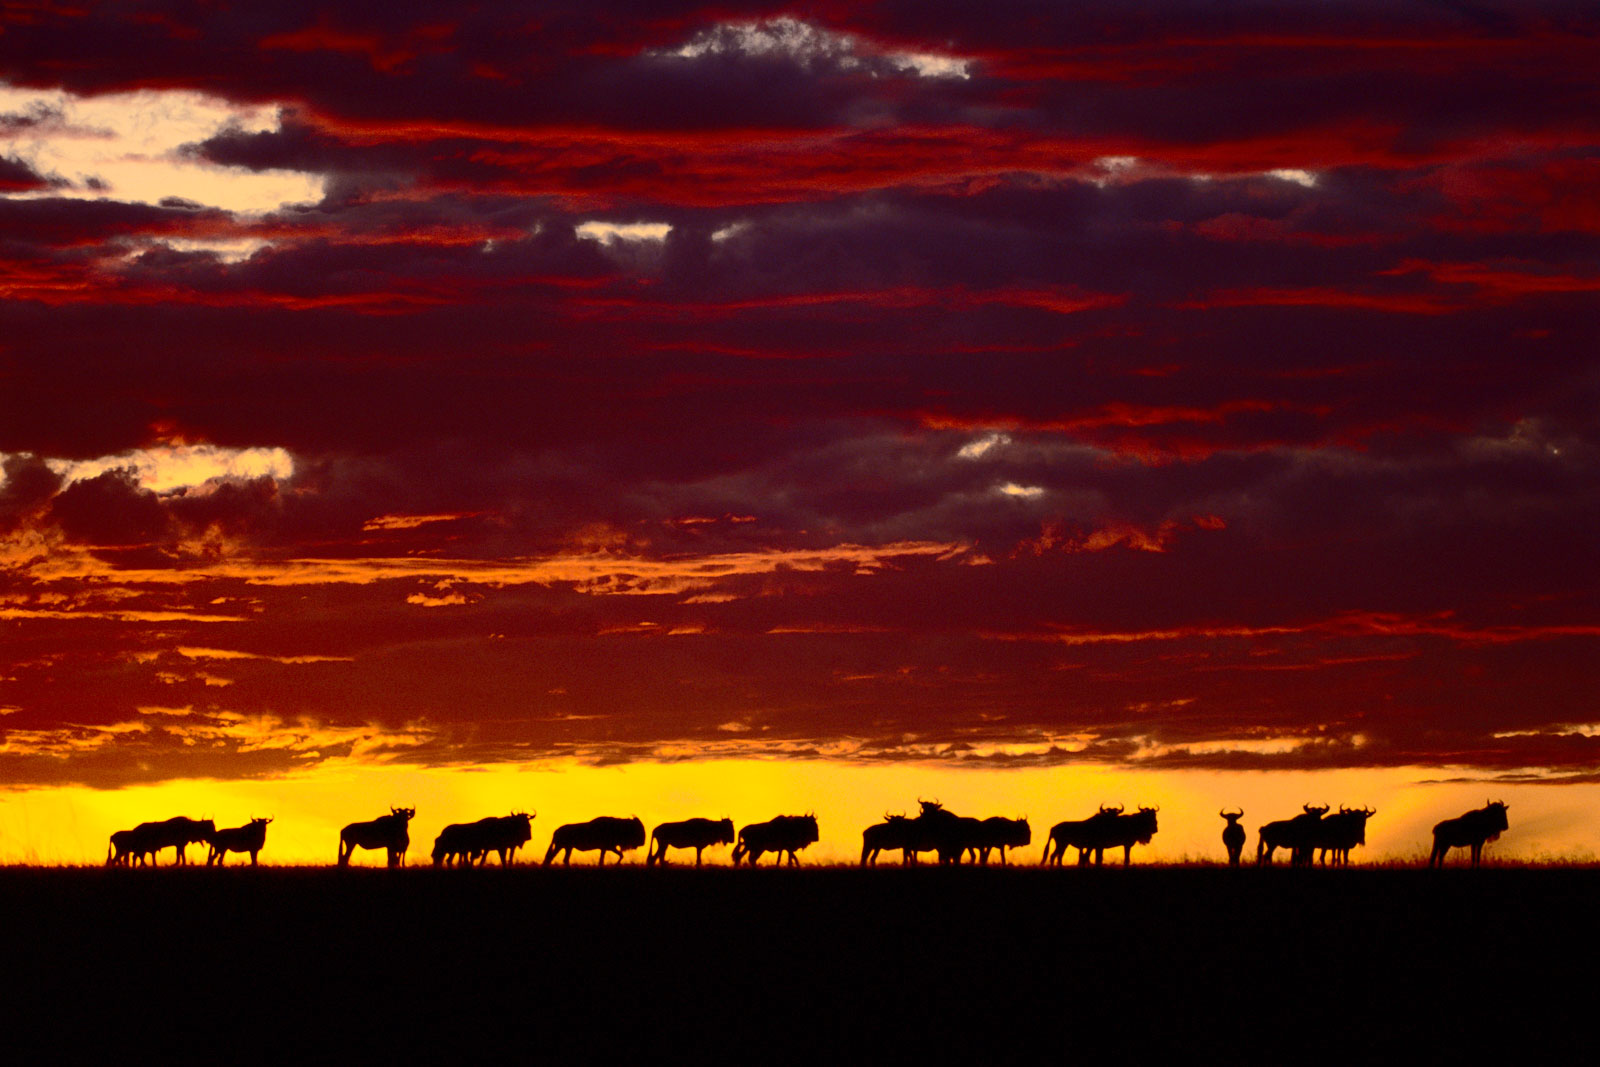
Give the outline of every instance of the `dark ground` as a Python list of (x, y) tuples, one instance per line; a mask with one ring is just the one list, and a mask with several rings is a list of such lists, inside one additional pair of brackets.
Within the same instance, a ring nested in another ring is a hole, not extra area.
[(540, 1059), (565, 1052), (607, 1062), (650, 1050), (720, 1060), (910, 1058), (1191, 1059), (1266, 1062), (1480, 1058), (1505, 1043), (1527, 1056), (1592, 1045), (1600, 872), (1592, 869), (1270, 871), (1151, 867), (1126, 870), (948, 869), (648, 870), (622, 870), (0, 869), (8, 1042), (36, 1033), (65, 1056), (105, 1048), (207, 1058), (311, 1052), (364, 1061), (383, 1056), (474, 1059), (494, 1049)]

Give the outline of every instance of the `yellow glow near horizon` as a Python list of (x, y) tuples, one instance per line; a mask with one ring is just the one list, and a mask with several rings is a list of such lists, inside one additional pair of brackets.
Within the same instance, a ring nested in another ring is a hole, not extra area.
[[(444, 825), (517, 810), (537, 811), (533, 839), (520, 861), (540, 861), (555, 826), (604, 814), (641, 817), (648, 829), (665, 820), (731, 817), (738, 826), (786, 813), (816, 812), (822, 839), (801, 857), (808, 864), (857, 862), (862, 830), (889, 811), (915, 813), (918, 797), (936, 798), (961, 815), (1029, 817), (1034, 841), (1013, 860), (1036, 865), (1052, 823), (1086, 817), (1100, 804), (1160, 805), (1160, 830), (1151, 845), (1135, 847), (1135, 863), (1222, 861), (1220, 807), (1245, 807), (1251, 857), (1260, 824), (1298, 814), (1303, 802), (1375, 806), (1366, 848), (1353, 854), (1354, 863), (1421, 859), (1428, 851), (1432, 824), (1482, 805), (1489, 796), (1509, 802), (1511, 829), (1487, 854), (1496, 861), (1594, 860), (1596, 786), (1421, 784), (1436, 771), (1414, 768), (1296, 773), (1145, 772), (1094, 766), (992, 770), (914, 764), (872, 765), (839, 761), (728, 760), (596, 767), (553, 763), (440, 769), (331, 762), (306, 774), (263, 780), (193, 780), (101, 791), (78, 787), (22, 790), (0, 795), (0, 864), (103, 864), (110, 832), (179, 813), (233, 827), (255, 816), (274, 816), (262, 862), (283, 865), (332, 865), (341, 826), (379, 816), (395, 805), (416, 807), (409, 863), (426, 864), (433, 839)], [(710, 863), (727, 864), (730, 850), (723, 846), (706, 853)], [(382, 853), (358, 852), (356, 864), (382, 865)], [(629, 854), (628, 863), (643, 863), (642, 849)], [(574, 862), (594, 863), (590, 853), (574, 855)], [(194, 846), (190, 858), (203, 860), (204, 848)], [(672, 854), (677, 863), (693, 853)]]

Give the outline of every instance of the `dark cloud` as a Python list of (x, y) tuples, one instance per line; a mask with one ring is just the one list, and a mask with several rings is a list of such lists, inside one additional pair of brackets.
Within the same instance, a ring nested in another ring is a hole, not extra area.
[(0, 156), (0, 194), (11, 194), (23, 192), (34, 192), (50, 188), (61, 183), (54, 179), (42, 175), (26, 162), (9, 156)]

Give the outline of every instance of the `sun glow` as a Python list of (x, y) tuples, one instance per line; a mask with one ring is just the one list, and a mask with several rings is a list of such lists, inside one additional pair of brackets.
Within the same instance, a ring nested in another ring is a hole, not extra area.
[[(1493, 860), (1595, 859), (1587, 818), (1600, 794), (1596, 786), (1429, 784), (1424, 768), (1294, 773), (1135, 772), (1101, 765), (1011, 769), (955, 769), (914, 762), (880, 766), (840, 760), (694, 760), (597, 766), (569, 761), (433, 769), (337, 759), (302, 773), (261, 780), (179, 781), (107, 791), (65, 787), (0, 793), (0, 863), (103, 864), (110, 832), (179, 813), (233, 827), (253, 817), (274, 817), (261, 860), (269, 864), (332, 865), (342, 825), (375, 817), (393, 806), (416, 807), (408, 862), (426, 865), (433, 839), (446, 824), (515, 811), (537, 812), (532, 839), (520, 862), (540, 861), (555, 827), (603, 814), (640, 816), (646, 826), (688, 817), (731, 818), (740, 826), (784, 813), (816, 812), (822, 839), (803, 854), (805, 864), (858, 862), (862, 830), (890, 813), (916, 813), (918, 799), (937, 799), (955, 813), (1029, 818), (1034, 842), (1011, 857), (1014, 863), (1036, 864), (1053, 822), (1086, 817), (1102, 805), (1159, 806), (1159, 830), (1151, 845), (1135, 847), (1134, 863), (1221, 861), (1219, 808), (1244, 809), (1252, 849), (1261, 823), (1293, 816), (1304, 803), (1375, 807), (1366, 845), (1354, 862), (1415, 861), (1426, 855), (1432, 824), (1483, 804), (1486, 793), (1510, 803), (1511, 829), (1488, 853)], [(381, 853), (358, 852), (357, 865), (381, 865)], [(727, 848), (707, 853), (709, 863), (727, 864)], [(594, 863), (591, 853), (575, 855), (573, 863)], [(643, 849), (629, 854), (628, 863), (643, 863)], [(205, 850), (190, 848), (192, 862)]]

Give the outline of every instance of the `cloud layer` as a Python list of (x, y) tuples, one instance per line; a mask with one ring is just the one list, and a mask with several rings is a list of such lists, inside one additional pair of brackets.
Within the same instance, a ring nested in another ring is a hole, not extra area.
[(190, 6), (29, 8), (5, 17), (0, 105), (0, 764), (13, 782), (114, 784), (186, 775), (262, 775), (338, 755), (444, 764), (573, 755), (596, 761), (744, 754), (1237, 768), (1441, 765), (1491, 777), (1596, 774), (1600, 212), (1600, 85), (1592, 61), (1600, 23), (1584, 5), (1212, 5), (1026, 4), (705, 5), (686, 4), (481, 4), (462, 17), (410, 4), (228, 13)]

